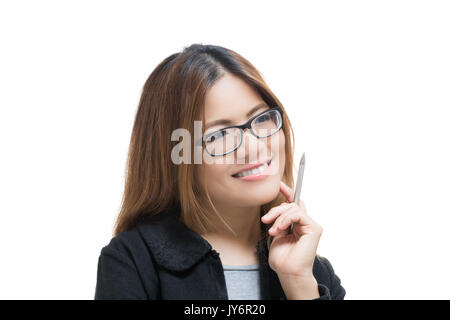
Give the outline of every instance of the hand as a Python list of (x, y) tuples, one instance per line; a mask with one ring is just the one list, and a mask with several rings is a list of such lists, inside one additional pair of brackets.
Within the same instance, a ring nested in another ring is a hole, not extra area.
[[(270, 209), (261, 219), (263, 223), (268, 224), (274, 222), (272, 227), (269, 231), (269, 235), (274, 237), (269, 249), (269, 266), (276, 272), (279, 277), (294, 279), (298, 282), (302, 282), (301, 279), (314, 279), (312, 270), (320, 237), (323, 231), (322, 227), (310, 218), (307, 214), (305, 206), (302, 200), (298, 206), (293, 200), (294, 194), (293, 190), (284, 183), (280, 181), (280, 192), (290, 201)], [(289, 233), (290, 224), (294, 222), (292, 233)]]

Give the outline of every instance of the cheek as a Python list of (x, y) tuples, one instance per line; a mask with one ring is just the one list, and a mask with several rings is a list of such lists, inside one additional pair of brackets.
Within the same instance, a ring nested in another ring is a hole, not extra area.
[(275, 135), (277, 136), (273, 136), (269, 143), (268, 147), (274, 152), (278, 153), (278, 155), (280, 159), (284, 159), (285, 149), (285, 138), (284, 131), (280, 130), (278, 134)]
[(196, 169), (196, 173), (197, 179), (203, 186), (206, 179), (207, 184), (210, 191), (215, 189), (218, 187), (215, 185), (219, 185), (223, 184), (224, 176), (225, 178), (228, 174), (227, 166), (223, 164), (208, 164), (204, 163), (200, 165), (197, 165)]
[(280, 140), (279, 150), (280, 158), (280, 176), (282, 177), (284, 172), (285, 162), (285, 138), (284, 133), (285, 132), (281, 131), (282, 135), (282, 137)]
[(282, 177), (284, 173), (285, 163), (285, 136), (283, 130), (280, 130), (279, 134), (271, 140), (271, 144), (270, 147), (272, 151), (272, 153), (276, 156), (278, 160), (277, 163), (277, 167), (274, 167), (275, 172), (277, 172), (280, 178)]
[(285, 138), (284, 131), (282, 130), (280, 130), (279, 146), (279, 150), (284, 152), (285, 148)]
[(283, 136), (282, 141), (282, 142), (279, 147), (280, 151), (281, 156), (282, 154), (283, 162), (283, 166), (284, 168), (285, 152), (285, 144), (284, 131), (282, 135)]

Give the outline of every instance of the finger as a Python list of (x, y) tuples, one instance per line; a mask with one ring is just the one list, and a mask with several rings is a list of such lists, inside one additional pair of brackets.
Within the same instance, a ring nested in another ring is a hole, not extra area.
[(276, 220), (271, 229), (268, 230), (271, 235), (277, 235), (280, 231), (285, 230), (293, 223), (297, 223), (301, 226), (311, 227), (313, 230), (315, 222), (308, 216), (304, 215), (303, 211), (297, 207), (295, 207), (290, 209), (285, 212)]
[(283, 230), (289, 228), (292, 223), (297, 224), (301, 226), (313, 226), (314, 222), (313, 220), (303, 214), (296, 211), (294, 212), (290, 212), (285, 215), (284, 215), (279, 223), (278, 229)]
[(286, 229), (285, 227), (284, 229), (284, 221), (288, 221), (289, 219), (288, 217), (295, 212), (299, 208), (297, 207), (292, 207), (284, 212), (283, 214), (278, 217), (269, 230), (269, 234), (274, 235), (278, 235)]
[(290, 221), (293, 219), (293, 215), (297, 214), (298, 215), (296, 208), (291, 208), (278, 217), (276, 221), (273, 224), (270, 230), (268, 231), (272, 231), (278, 233), (278, 231), (285, 230), (290, 224), (290, 223), (286, 221)]
[(272, 222), (285, 211), (294, 206), (295, 206), (295, 203), (287, 203), (285, 202), (280, 205), (275, 207), (274, 207), (271, 209), (261, 218), (262, 222), (267, 224)]
[(286, 230), (276, 229), (277, 230), (270, 229), (269, 231), (269, 235), (273, 237), (274, 239), (278, 237), (282, 237), (287, 235), (289, 234), (289, 230), (284, 229)]
[(275, 207), (274, 207), (267, 212), (261, 219), (263, 223), (269, 224), (275, 221), (276, 218), (280, 216), (283, 212), (287, 210), (293, 206), (293, 205), (294, 204), (285, 202), (280, 205)]
[(287, 198), (289, 202), (293, 202), (294, 200), (294, 191), (282, 181), (280, 181), (280, 192)]

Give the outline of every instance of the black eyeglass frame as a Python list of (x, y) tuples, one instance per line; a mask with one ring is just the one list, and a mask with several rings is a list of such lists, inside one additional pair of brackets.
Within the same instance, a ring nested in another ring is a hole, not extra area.
[[(219, 154), (211, 154), (206, 146), (205, 147), (206, 152), (210, 155), (214, 157), (223, 156), (231, 153), (238, 149), (242, 145), (243, 137), (245, 129), (249, 129), (252, 135), (259, 139), (264, 138), (268, 138), (276, 133), (282, 128), (284, 123), (283, 118), (283, 110), (278, 106), (273, 106), (268, 109), (261, 112), (251, 118), (244, 124), (225, 127), (207, 134), (202, 140), (202, 143), (205, 144), (206, 140), (211, 136), (221, 131), (232, 128), (237, 128), (241, 130), (241, 136), (240, 143), (232, 150), (225, 153)], [(264, 137), (260, 137), (253, 132), (251, 125), (254, 120), (261, 115), (274, 110), (279, 111), (281, 121), (281, 125), (279, 127), (276, 131), (269, 135)]]

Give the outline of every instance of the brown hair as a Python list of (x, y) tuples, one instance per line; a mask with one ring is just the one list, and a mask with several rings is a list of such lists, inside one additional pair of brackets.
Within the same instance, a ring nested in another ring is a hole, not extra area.
[[(283, 129), (285, 136), (285, 167), (282, 179), (288, 186), (293, 187), (293, 151), (294, 139), (291, 124), (281, 103), (268, 87), (258, 70), (247, 60), (235, 52), (220, 46), (195, 44), (188, 47), (184, 47), (182, 51), (171, 55), (161, 62), (150, 75), (144, 85), (134, 122), (130, 143), (126, 168), (125, 186), (120, 210), (114, 228), (114, 235), (131, 228), (144, 216), (159, 214), (169, 208), (175, 208), (180, 211), (180, 220), (189, 227), (204, 232), (213, 229), (210, 214), (214, 213), (228, 226), (214, 207), (206, 188), (202, 188), (195, 182), (194, 165), (182, 163), (176, 166), (171, 160), (171, 151), (177, 142), (171, 141), (171, 133), (178, 128), (186, 128), (193, 134), (194, 122), (204, 118), (204, 103), (207, 90), (221, 77), (227, 72), (239, 77), (258, 92), (263, 100), (270, 106), (279, 106), (283, 111)], [(274, 200), (261, 206), (261, 216), (271, 208), (287, 201), (281, 193)], [(194, 146), (193, 137), (190, 146)]]

